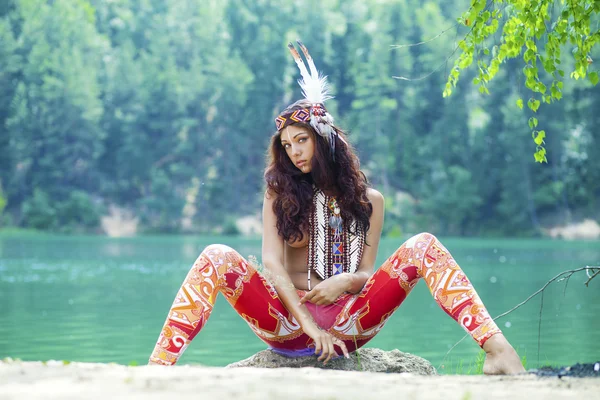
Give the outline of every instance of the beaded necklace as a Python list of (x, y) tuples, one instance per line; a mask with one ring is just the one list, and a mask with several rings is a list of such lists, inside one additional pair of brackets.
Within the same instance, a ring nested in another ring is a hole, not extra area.
[[(364, 233), (356, 221), (352, 221), (345, 230), (339, 205), (335, 197), (325, 195), (323, 191), (315, 187), (313, 198), (313, 212), (310, 219), (310, 235), (307, 257), (308, 290), (311, 290), (311, 271), (315, 271), (320, 278), (324, 280), (334, 275), (349, 272), (355, 272), (362, 257), (365, 238)], [(349, 231), (353, 230), (354, 234)]]

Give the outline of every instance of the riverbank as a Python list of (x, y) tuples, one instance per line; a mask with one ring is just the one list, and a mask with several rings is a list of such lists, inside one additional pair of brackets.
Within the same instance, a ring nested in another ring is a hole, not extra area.
[(196, 398), (225, 400), (254, 399), (266, 400), (299, 399), (361, 400), (390, 398), (463, 400), (486, 399), (536, 400), (549, 399), (600, 399), (600, 378), (540, 378), (532, 375), (516, 376), (461, 376), (457, 375), (431, 376), (324, 370), (312, 368), (293, 369), (227, 368), (192, 366), (164, 367), (130, 367), (116, 364), (72, 363), (65, 365), (61, 362), (0, 362), (0, 400), (71, 399), (119, 399), (146, 400), (170, 398), (175, 399), (187, 399)]

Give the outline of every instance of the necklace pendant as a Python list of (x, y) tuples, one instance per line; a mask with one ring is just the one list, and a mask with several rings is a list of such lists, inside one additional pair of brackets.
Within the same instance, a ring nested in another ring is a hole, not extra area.
[(335, 216), (331, 216), (329, 220), (329, 224), (331, 228), (336, 230), (342, 227), (342, 218), (338, 216), (334, 215)]

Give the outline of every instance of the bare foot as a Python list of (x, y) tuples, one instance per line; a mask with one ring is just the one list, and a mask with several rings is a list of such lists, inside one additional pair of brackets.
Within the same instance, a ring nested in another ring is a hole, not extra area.
[(483, 366), (483, 372), (487, 375), (495, 375), (516, 374), (526, 372), (517, 353), (507, 340), (502, 334), (496, 334), (486, 341), (483, 348), (486, 353), (486, 359)]

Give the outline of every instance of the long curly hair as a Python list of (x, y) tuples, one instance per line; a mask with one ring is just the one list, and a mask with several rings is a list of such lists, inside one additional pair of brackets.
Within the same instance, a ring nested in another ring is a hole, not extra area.
[[(313, 185), (330, 195), (335, 196), (338, 202), (345, 227), (350, 228), (350, 221), (354, 220), (358, 222), (357, 226), (366, 234), (370, 226), (369, 219), (372, 213), (372, 205), (367, 196), (368, 180), (360, 168), (359, 160), (343, 131), (334, 125), (335, 131), (346, 143), (336, 137), (335, 150), (335, 163), (332, 158), (330, 146), (324, 138), (317, 134), (310, 124), (299, 123), (295, 124), (306, 128), (312, 136), (315, 146), (312, 162), (312, 168), (309, 174), (302, 173), (292, 162), (280, 142), (281, 130), (272, 135), (267, 157), (267, 166), (264, 174), (268, 193), (276, 195), (273, 205), (273, 210), (277, 218), (277, 227), (279, 235), (286, 241), (302, 240), (303, 233), (309, 233), (309, 218), (313, 211)], [(299, 100), (288, 107), (279, 114), (285, 114), (299, 109), (311, 107), (311, 103), (306, 100)]]

